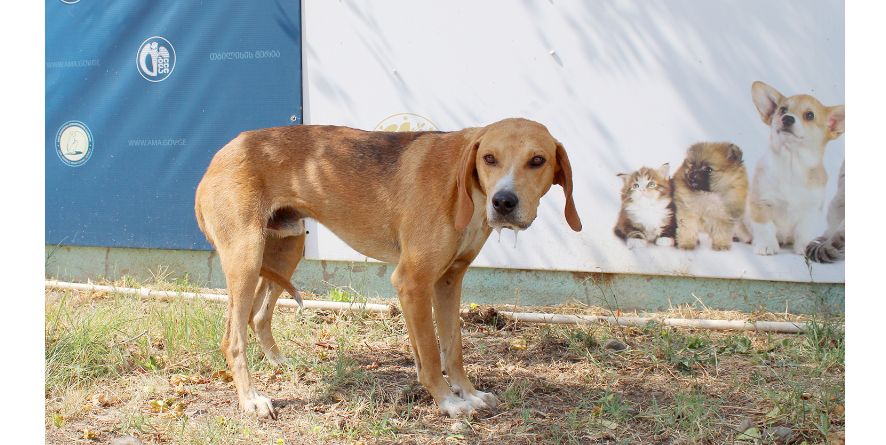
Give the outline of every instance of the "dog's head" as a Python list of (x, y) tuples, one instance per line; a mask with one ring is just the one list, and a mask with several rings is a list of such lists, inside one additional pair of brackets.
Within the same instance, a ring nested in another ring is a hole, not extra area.
[(553, 138), (544, 125), (525, 119), (505, 119), (478, 130), (462, 154), (457, 181), (456, 228), (461, 231), (469, 224), (474, 210), (474, 203), (471, 192), (475, 185), (485, 196), (486, 219), (492, 228), (527, 229), (537, 216), (537, 208), (541, 197), (556, 183), (562, 187), (566, 197), (565, 214), (569, 226), (576, 231), (581, 231), (581, 223), (572, 198), (572, 170), (565, 150), (561, 144)]
[(770, 144), (773, 149), (791, 149), (795, 147), (823, 150), (826, 143), (841, 136), (844, 132), (845, 114), (845, 105), (824, 106), (815, 98), (809, 95), (784, 96), (774, 88), (757, 80), (752, 86), (752, 98), (763, 122), (770, 126)]
[(729, 179), (733, 177), (737, 169), (741, 168), (743, 164), (743, 154), (739, 147), (730, 143), (705, 143), (693, 144), (688, 150), (681, 171), (681, 175), (678, 179), (683, 180), (689, 189), (696, 191), (718, 191), (724, 186), (728, 187), (730, 183)]

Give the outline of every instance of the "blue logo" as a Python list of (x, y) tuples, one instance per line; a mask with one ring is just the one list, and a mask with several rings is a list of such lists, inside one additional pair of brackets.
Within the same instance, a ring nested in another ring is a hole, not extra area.
[(85, 124), (79, 121), (72, 120), (64, 123), (58, 131), (56, 138), (56, 150), (58, 155), (62, 162), (69, 166), (76, 167), (82, 165), (88, 161), (92, 154), (93, 148), (93, 137), (91, 132)]
[(158, 36), (154, 36), (145, 40), (139, 47), (136, 61), (138, 70), (142, 77), (151, 82), (159, 82), (164, 80), (170, 76), (174, 69), (176, 59), (175, 50), (171, 43), (165, 38)]

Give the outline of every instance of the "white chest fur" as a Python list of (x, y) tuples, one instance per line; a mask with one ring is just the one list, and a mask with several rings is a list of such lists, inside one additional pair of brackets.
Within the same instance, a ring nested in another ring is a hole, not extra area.
[(808, 179), (811, 169), (818, 165), (817, 161), (803, 158), (788, 150), (782, 150), (777, 152), (769, 151), (759, 162), (753, 186), (753, 192), (760, 202), (771, 207), (775, 216), (774, 221), (780, 230), (789, 230), (799, 219), (820, 213), (823, 205), (825, 190), (823, 186), (810, 185)]
[(657, 199), (651, 196), (638, 196), (626, 205), (625, 209), (631, 221), (635, 225), (641, 227), (647, 236), (647, 239), (652, 240), (660, 235), (662, 226), (667, 218), (671, 216), (671, 211), (668, 207), (669, 201), (666, 199)]

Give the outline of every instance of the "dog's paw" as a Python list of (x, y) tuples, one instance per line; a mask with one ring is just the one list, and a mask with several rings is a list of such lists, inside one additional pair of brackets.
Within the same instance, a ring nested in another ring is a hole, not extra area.
[(698, 243), (698, 240), (684, 240), (678, 239), (677, 242), (677, 247), (684, 250), (693, 250), (697, 247)]
[(758, 255), (768, 256), (769, 255), (775, 255), (779, 253), (780, 248), (777, 242), (773, 243), (769, 242), (756, 242), (756, 240), (753, 244), (754, 252)]
[(451, 418), (465, 417), (466, 418), (472, 418), (477, 409), (472, 405), (474, 404), (453, 394), (443, 399), (439, 406), (440, 410)]
[(636, 248), (642, 248), (646, 246), (647, 245), (647, 241), (643, 239), (637, 238), (628, 238), (626, 241), (627, 247), (632, 250)]
[(480, 398), (486, 405), (487, 409), (493, 409), (497, 407), (499, 403), (498, 398), (492, 393), (485, 392), (477, 390), (474, 394), (474, 396)]
[(675, 245), (675, 242), (673, 238), (669, 237), (660, 237), (656, 239), (655, 243), (657, 246), (670, 247)]
[(274, 367), (283, 367), (287, 366), (291, 363), (289, 358), (284, 355), (280, 354), (276, 356), (269, 355), (265, 355), (265, 359)]
[(730, 250), (732, 246), (732, 242), (730, 241), (728, 242), (718, 242), (712, 243), (712, 249), (716, 251), (723, 251)]
[(276, 414), (271, 399), (257, 392), (253, 392), (251, 396), (242, 401), (241, 405), (244, 412), (255, 415), (260, 418), (267, 418), (276, 419)]
[(829, 239), (822, 237), (816, 239), (810, 242), (807, 246), (804, 253), (807, 258), (813, 261), (821, 263), (831, 263), (843, 259), (844, 255), (844, 243), (842, 235), (837, 239)]
[(476, 390), (473, 393), (461, 394), (460, 395), (464, 400), (471, 404), (474, 409), (478, 411), (491, 410), (495, 408), (499, 403), (497, 398), (494, 394)]

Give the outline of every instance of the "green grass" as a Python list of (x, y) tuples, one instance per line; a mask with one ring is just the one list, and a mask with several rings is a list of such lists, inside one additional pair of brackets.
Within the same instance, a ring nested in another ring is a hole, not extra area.
[[(238, 413), (232, 384), (212, 376), (226, 365), (219, 349), (225, 305), (196, 301), (159, 302), (112, 294), (48, 292), (46, 307), (46, 426), (48, 443), (75, 443), (86, 429), (97, 432), (101, 443), (129, 433), (148, 443), (204, 444), (385, 443), (733, 443), (738, 423), (747, 417), (759, 432), (775, 426), (790, 426), (799, 442), (824, 443), (826, 436), (844, 430), (844, 374), (845, 344), (841, 320), (816, 320), (805, 335), (782, 335), (745, 332), (723, 333), (677, 329), (652, 323), (644, 328), (583, 327), (526, 325), (501, 327), (466, 323), (464, 330), (467, 371), (481, 389), (496, 392), (502, 403), (492, 417), (478, 417), (453, 430), (455, 421), (441, 416), (426, 391), (417, 384), (402, 316), (356, 313), (278, 310), (274, 320), (274, 335), (290, 362), (279, 369), (266, 363), (253, 337), (246, 353), (258, 388), (275, 399), (281, 416), (279, 421), (262, 421)], [(170, 399), (187, 407), (183, 416), (152, 412), (150, 401)], [(332, 288), (325, 298), (343, 301), (367, 301), (350, 287)], [(159, 289), (193, 290), (186, 279), (153, 283)], [(630, 345), (621, 353), (604, 349), (602, 345), (611, 337)], [(177, 386), (174, 382), (177, 375), (198, 377), (200, 381)], [(99, 393), (112, 401), (104, 407), (90, 402)], [(515, 336), (526, 340), (525, 346), (513, 347)], [(129, 278), (127, 286), (142, 285)], [(158, 279), (169, 280), (160, 270)]]

